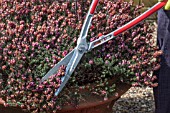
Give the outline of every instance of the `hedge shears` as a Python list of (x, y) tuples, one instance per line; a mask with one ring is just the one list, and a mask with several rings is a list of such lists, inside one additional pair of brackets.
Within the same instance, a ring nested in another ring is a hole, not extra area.
[(167, 0), (165, 0), (161, 2), (159, 2), (142, 14), (134, 19), (123, 26), (106, 35), (100, 35), (99, 38), (91, 42), (87, 42), (86, 38), (88, 33), (89, 27), (90, 29), (92, 19), (99, 0), (93, 0), (90, 7), (84, 23), (79, 37), (77, 41), (77, 46), (69, 53), (59, 62), (41, 79), (41, 83), (42, 82), (46, 80), (51, 76), (57, 73), (58, 70), (61, 65), (62, 65), (66, 66), (65, 74), (61, 79), (61, 84), (60, 86), (55, 93), (55, 96), (59, 96), (58, 95), (62, 90), (68, 81), (70, 77), (74, 71), (81, 59), (84, 54), (99, 46), (108, 41), (114, 38), (123, 32), (138, 24), (138, 23), (142, 21), (151, 15), (156, 12), (160, 9), (166, 4)]

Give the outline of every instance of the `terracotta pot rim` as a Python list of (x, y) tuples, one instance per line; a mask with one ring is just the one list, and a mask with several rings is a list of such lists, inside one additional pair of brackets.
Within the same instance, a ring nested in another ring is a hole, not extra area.
[[(103, 105), (110, 102), (114, 100), (116, 100), (123, 94), (131, 87), (131, 85), (123, 83), (122, 83), (118, 85), (116, 90), (117, 94), (118, 95), (109, 96), (107, 100), (104, 100), (103, 97), (94, 95), (91, 95), (90, 100), (89, 98), (89, 102), (88, 100), (83, 103), (82, 103), (78, 106), (77, 107), (73, 106), (65, 106), (60, 110), (56, 111), (58, 112), (61, 113), (59, 112), (74, 111), (75, 109), (78, 110), (85, 109), (91, 107), (102, 105)], [(5, 102), (0, 96), (0, 105), (3, 105)], [(95, 99), (95, 101), (90, 101), (91, 98)]]
[[(57, 110), (57, 113), (69, 111), (71, 111), (85, 109), (91, 107), (102, 105), (103, 105), (110, 102), (114, 100), (116, 100), (128, 90), (131, 86), (130, 84), (122, 83), (116, 83), (117, 84), (116, 91), (114, 91), (118, 94), (114, 95), (109, 96), (111, 95), (109, 95), (107, 100), (104, 100), (104, 98), (100, 96), (93, 94), (90, 93), (88, 89), (86, 89), (82, 92), (84, 93), (88, 96), (85, 96), (85, 101), (80, 102), (78, 105), (78, 106), (67, 105), (63, 106), (61, 110)], [(116, 80), (117, 79), (111, 79), (109, 82), (109, 84), (115, 83)], [(3, 105), (5, 102), (0, 96), (0, 105)], [(94, 84), (91, 86), (95, 86)]]
[[(120, 84), (119, 83), (116, 90), (117, 94), (112, 96), (108, 96), (108, 99), (106, 100), (103, 99), (103, 97), (95, 95), (89, 95), (92, 96), (86, 100), (87, 101), (81, 103), (77, 106), (76, 107), (74, 106), (65, 106), (60, 110), (56, 111), (58, 112), (61, 113), (59, 112), (74, 111), (76, 109), (78, 110), (87, 108), (101, 105), (108, 103), (114, 100), (116, 100), (128, 90), (131, 86), (131, 85), (123, 83)], [(97, 101), (94, 101), (90, 100), (90, 98), (91, 98)]]

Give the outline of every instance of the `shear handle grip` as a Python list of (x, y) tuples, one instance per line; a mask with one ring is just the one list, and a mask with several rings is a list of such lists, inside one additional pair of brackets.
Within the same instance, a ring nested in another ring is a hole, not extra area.
[(93, 2), (90, 10), (90, 14), (94, 14), (96, 8), (99, 1), (100, 0), (94, 0)]
[(121, 27), (116, 30), (113, 34), (115, 36), (116, 36), (129, 29), (137, 24), (145, 19), (151, 15), (156, 12), (164, 6), (166, 5), (164, 4), (166, 4), (168, 0), (163, 0), (165, 1), (159, 2), (156, 4), (150, 9), (138, 17), (128, 23)]

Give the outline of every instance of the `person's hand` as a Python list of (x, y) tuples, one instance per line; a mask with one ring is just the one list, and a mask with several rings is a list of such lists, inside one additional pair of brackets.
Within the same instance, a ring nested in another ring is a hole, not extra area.
[[(168, 0), (168, 1), (165, 6), (164, 9), (166, 10), (170, 10), (170, 0)], [(159, 0), (157, 1), (162, 2), (164, 0)]]

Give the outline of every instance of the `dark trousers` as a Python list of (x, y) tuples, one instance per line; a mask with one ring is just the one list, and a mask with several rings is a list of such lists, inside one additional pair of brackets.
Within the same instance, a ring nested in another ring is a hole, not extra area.
[(158, 28), (157, 43), (160, 48), (163, 52), (163, 55), (161, 57), (161, 68), (157, 71), (154, 72), (154, 74), (156, 74), (158, 78), (158, 87), (157, 87), (153, 89), (154, 93), (155, 103), (156, 110), (155, 108), (155, 113), (170, 113), (170, 11), (164, 11), (162, 8), (158, 13)]

